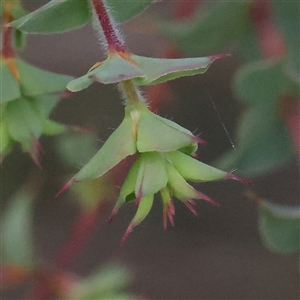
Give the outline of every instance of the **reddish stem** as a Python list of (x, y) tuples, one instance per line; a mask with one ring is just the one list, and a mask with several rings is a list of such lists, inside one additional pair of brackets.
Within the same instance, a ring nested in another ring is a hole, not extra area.
[(70, 236), (63, 248), (57, 256), (55, 262), (55, 270), (49, 270), (49, 272), (45, 273), (39, 271), (34, 275), (37, 281), (36, 285), (34, 287), (23, 299), (25, 300), (29, 299), (34, 300), (49, 300), (57, 297), (60, 292), (62, 287), (59, 281), (56, 280), (57, 271), (69, 268), (74, 259), (90, 239), (98, 219), (102, 212), (106, 208), (106, 204), (100, 203), (97, 207), (89, 211), (83, 211), (79, 213), (76, 219)]
[[(14, 57), (14, 51), (12, 47), (12, 28), (10, 27), (4, 27), (3, 36), (3, 42), (2, 46), (1, 53), (5, 59), (12, 58)], [(13, 6), (8, 4), (3, 4), (4, 6), (3, 20), (3, 24), (4, 26), (14, 20), (11, 14), (11, 9), (12, 11)]]
[(57, 256), (55, 262), (56, 266), (61, 269), (65, 269), (71, 265), (74, 258), (80, 251), (83, 247), (89, 240), (92, 234), (98, 219), (103, 210), (107, 206), (101, 202), (97, 207), (90, 211), (81, 211), (78, 215), (74, 223), (71, 235), (68, 240), (65, 244), (63, 248)]
[(3, 36), (3, 44), (1, 53), (5, 59), (13, 58), (14, 56), (14, 50), (12, 47), (12, 28), (8, 27), (4, 29)]
[(35, 274), (36, 277), (37, 275), (37, 282), (33, 289), (28, 292), (22, 299), (25, 300), (31, 299), (32, 300), (49, 300), (55, 297), (52, 285), (50, 282), (49, 278), (50, 277), (46, 275), (41, 273), (39, 274)]
[(116, 29), (113, 23), (113, 21), (108, 12), (102, 0), (93, 0), (93, 4), (97, 15), (107, 43), (108, 45), (108, 50), (120, 52), (125, 52), (126, 49), (124, 44), (119, 37)]
[(279, 58), (283, 56), (285, 52), (285, 46), (282, 35), (276, 29), (271, 11), (271, 5), (270, 7), (271, 2), (267, 1), (263, 1), (257, 0), (252, 4), (250, 12), (250, 16), (256, 32), (262, 53), (263, 57), (268, 59), (269, 58)]

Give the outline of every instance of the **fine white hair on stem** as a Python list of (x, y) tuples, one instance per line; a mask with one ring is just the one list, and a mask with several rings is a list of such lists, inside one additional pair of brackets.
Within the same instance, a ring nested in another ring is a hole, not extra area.
[[(94, 29), (98, 34), (99, 41), (101, 46), (106, 50), (107, 50), (108, 46), (107, 40), (104, 33), (103, 29), (101, 26), (97, 13), (93, 4), (93, 1), (90, 1), (91, 8), (92, 14), (92, 25)], [(124, 39), (118, 27), (118, 24), (115, 22), (113, 17), (110, 11), (109, 7), (106, 3), (106, 1), (102, 0), (102, 2), (105, 8), (107, 14), (109, 18), (110, 23), (113, 29), (113, 34), (116, 36), (117, 40), (124, 44)]]
[[(132, 102), (129, 98), (129, 96), (124, 87), (122, 82), (120, 82), (117, 87), (118, 87), (118, 89), (121, 93), (121, 95), (123, 99), (123, 104), (126, 105)], [(146, 103), (147, 105), (147, 101), (145, 97), (143, 96), (142, 92), (138, 86), (132, 82), (134, 86), (136, 95), (138, 99), (142, 102)]]

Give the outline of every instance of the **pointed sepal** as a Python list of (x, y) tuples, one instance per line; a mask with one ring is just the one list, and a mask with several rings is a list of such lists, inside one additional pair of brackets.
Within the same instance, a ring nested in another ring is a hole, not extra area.
[(135, 192), (138, 204), (140, 199), (146, 196), (157, 193), (160, 190), (166, 186), (168, 181), (168, 177), (165, 165), (164, 159), (160, 153), (154, 152), (147, 152), (145, 153), (141, 153), (139, 158), (140, 164), (137, 176), (135, 188)]
[(216, 202), (206, 195), (200, 192), (195, 189), (185, 181), (185, 180), (175, 168), (170, 163), (166, 164), (168, 175), (169, 180), (169, 184), (172, 189), (172, 194), (177, 198), (182, 201), (186, 201), (188, 199), (201, 199), (209, 202), (214, 205), (218, 205)]
[(112, 134), (104, 144), (102, 147), (95, 155), (74, 177), (75, 181), (79, 181), (97, 178), (104, 174), (115, 166), (129, 155), (133, 155), (136, 151), (136, 147), (134, 138), (132, 134), (131, 127), (131, 120), (129, 116), (125, 116), (124, 120), (116, 130)]
[(125, 241), (134, 227), (140, 224), (146, 217), (149, 213), (151, 209), (153, 204), (154, 197), (153, 195), (149, 195), (142, 198), (141, 199), (135, 215), (128, 227), (121, 241), (121, 245), (123, 245)]
[(165, 231), (167, 228), (167, 223), (169, 219), (169, 221), (174, 228), (174, 221), (173, 217), (175, 214), (175, 208), (172, 197), (171, 196), (168, 187), (166, 187), (162, 189), (161, 188), (160, 193), (161, 197), (163, 206), (163, 226)]
[(169, 157), (173, 165), (176, 169), (181, 175), (184, 179), (193, 181), (198, 182), (210, 181), (226, 179), (228, 178), (228, 173), (208, 165), (194, 158), (179, 151), (175, 151), (167, 154), (167, 157)]
[(174, 122), (159, 116), (149, 111), (146, 106), (139, 109), (140, 113), (140, 119), (138, 124), (137, 137), (137, 148), (139, 152), (147, 152), (151, 151), (166, 152), (173, 151), (182, 148), (188, 147), (194, 151), (197, 147), (198, 138), (193, 135), (190, 131), (182, 127)]

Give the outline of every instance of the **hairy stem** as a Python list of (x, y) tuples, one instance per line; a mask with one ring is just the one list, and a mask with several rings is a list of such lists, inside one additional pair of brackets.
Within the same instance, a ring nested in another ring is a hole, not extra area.
[(125, 105), (132, 105), (136, 104), (140, 102), (146, 102), (140, 91), (133, 82), (132, 80), (124, 80), (126, 81), (121, 81), (118, 86), (120, 91), (121, 91), (125, 99)]
[(93, 0), (92, 2), (94, 8), (105, 38), (107, 45), (107, 51), (110, 52), (115, 52), (113, 51), (121, 52), (125, 52), (126, 48), (124, 43), (121, 38), (115, 24), (106, 7), (103, 1), (101, 0)]

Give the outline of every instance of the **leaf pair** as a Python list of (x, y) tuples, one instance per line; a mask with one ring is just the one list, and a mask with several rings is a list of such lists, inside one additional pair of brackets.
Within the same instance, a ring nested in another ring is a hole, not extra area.
[(287, 97), (292, 97), (296, 99), (300, 99), (299, 86), (299, 81), (291, 77), (286, 73), (286, 69), (283, 61), (272, 62), (266, 61), (261, 61), (254, 63), (248, 64), (243, 67), (237, 72), (235, 80), (235, 90), (240, 99), (249, 106), (240, 123), (238, 134), (238, 144), (237, 151), (228, 152), (220, 162), (218, 166), (224, 169), (237, 168), (239, 173), (245, 176), (261, 174), (281, 165), (289, 159), (295, 152), (291, 137), (286, 125), (285, 112), (288, 108), (289, 102), (284, 100)]
[[(41, 69), (33, 66), (18, 58), (16, 58), (15, 61), (16, 67), (15, 74), (13, 74), (9, 68), (7, 64), (5, 59), (1, 59), (0, 66), (0, 71), (2, 76), (0, 81), (1, 99), (1, 103), (3, 103), (26, 96), (36, 96), (40, 95), (53, 93), (65, 90), (66, 86), (69, 81), (73, 79), (71, 76), (62, 75), (47, 71)], [(18, 74), (18, 78), (14, 75)]]
[[(83, 26), (91, 20), (92, 16), (90, 5), (91, 5), (90, 0), (82, 0), (78, 1), (70, 0), (52, 0), (43, 6), (27, 15), (17, 20), (13, 21), (10, 25), (28, 34), (46, 34), (62, 32), (74, 29)], [(107, 0), (106, 5), (116, 22), (123, 22), (144, 10), (153, 0), (149, 0), (129, 1), (125, 2), (113, 0)]]
[(23, 151), (29, 152), (34, 162), (39, 165), (38, 155), (41, 149), (38, 140), (42, 134), (53, 135), (61, 133), (66, 130), (65, 126), (53, 121), (49, 119), (49, 115), (52, 109), (58, 100), (56, 96), (41, 96), (33, 98), (24, 97), (10, 101), (5, 105), (5, 109), (3, 110), (2, 119), (0, 123), (0, 131), (2, 139), (0, 154), (2, 157), (9, 153), (14, 143), (17, 142), (21, 144)]
[(90, 71), (85, 75), (70, 82), (67, 87), (71, 92), (76, 92), (88, 87), (90, 85), (95, 81), (105, 84), (115, 83), (130, 79), (137, 85), (152, 85), (164, 82), (181, 77), (205, 73), (206, 71), (215, 59), (227, 56), (225, 55), (219, 55), (208, 57), (173, 59), (167, 59), (144, 57), (128, 53), (121, 53), (115, 52), (109, 54), (106, 60)]

